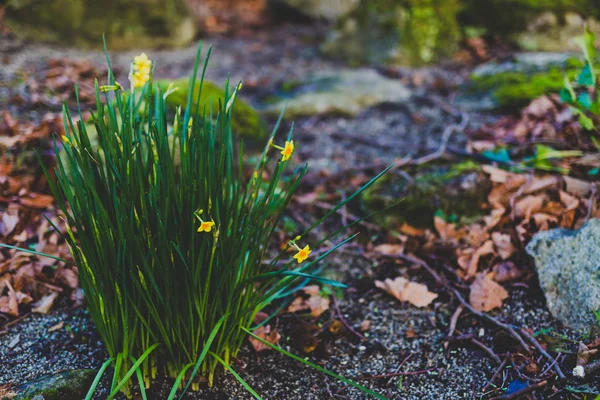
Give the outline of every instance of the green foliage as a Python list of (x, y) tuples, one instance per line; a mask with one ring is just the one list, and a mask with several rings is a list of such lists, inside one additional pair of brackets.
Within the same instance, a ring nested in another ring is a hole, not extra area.
[(596, 54), (594, 46), (595, 36), (586, 25), (583, 36), (579, 40), (584, 54), (585, 62), (584, 66), (576, 78), (576, 82), (572, 82), (569, 76), (564, 77), (564, 83), (560, 93), (561, 100), (571, 105), (572, 109), (579, 117), (579, 121), (582, 127), (587, 130), (595, 130), (600, 121), (600, 92), (598, 86), (597, 72), (595, 68)]
[(460, 217), (461, 222), (466, 222), (481, 215), (480, 205), (485, 202), (490, 187), (480, 175), (481, 169), (478, 164), (469, 161), (462, 163), (447, 165), (425, 165), (408, 172), (415, 178), (410, 180), (403, 176), (389, 174), (365, 191), (361, 197), (363, 208), (368, 212), (386, 209), (372, 218), (374, 222), (389, 229), (394, 229), (405, 222), (420, 228), (432, 228), (433, 216), (437, 213), (443, 213), (450, 216), (454, 214)]
[[(69, 111), (64, 106), (66, 139), (64, 154), (55, 146), (59, 161), (52, 190), (68, 224), (66, 239), (72, 250), (90, 313), (105, 344), (114, 370), (110, 399), (120, 390), (127, 392), (133, 378), (147, 387), (159, 371), (171, 377), (186, 390), (202, 375), (212, 384), (219, 365), (233, 372), (230, 360), (236, 356), (257, 314), (277, 298), (284, 297), (311, 280), (340, 287), (345, 285), (311, 274), (317, 264), (351, 238), (345, 240), (300, 264), (285, 255), (290, 245), (270, 261), (265, 260), (271, 237), (280, 224), (283, 213), (306, 171), (306, 166), (285, 172), (291, 161), (279, 159), (280, 152), (270, 149), (275, 133), (263, 151), (248, 182), (242, 170), (244, 144), (236, 141), (232, 131), (239, 85), (232, 90), (227, 82), (220, 98), (202, 103), (203, 74), (198, 83), (196, 78), (200, 57), (200, 47), (189, 87), (197, 87), (198, 91), (188, 92), (185, 113), (177, 113), (170, 130), (164, 93), (150, 81), (140, 92), (119, 90), (109, 65), (108, 83), (112, 88), (95, 86), (97, 108), (91, 119), (97, 133), (98, 146), (92, 144), (86, 125), (80, 120), (74, 123)], [(307, 234), (377, 179), (379, 175), (335, 208), (294, 239), (301, 246), (309, 244)], [(343, 230), (339, 230), (318, 242), (310, 244), (317, 248)], [(203, 222), (215, 222), (210, 230), (199, 232)], [(293, 139), (291, 130), (286, 140)], [(263, 181), (265, 173), (271, 178)]]
[[(267, 135), (265, 124), (260, 115), (254, 108), (246, 102), (240, 99), (236, 99), (236, 111), (231, 120), (233, 133), (241, 137), (259, 140), (264, 140)], [(189, 82), (185, 79), (180, 79), (175, 81), (159, 80), (155, 82), (161, 89), (164, 94), (170, 86), (175, 90), (166, 98), (166, 104), (169, 110), (174, 111), (180, 106), (184, 110), (187, 106), (187, 100), (189, 96)], [(208, 103), (218, 104), (219, 101), (224, 102), (225, 97), (225, 93), (223, 89), (214, 83), (209, 81), (204, 81), (200, 91), (200, 82), (196, 83), (192, 94), (193, 106), (193, 110), (197, 105), (195, 100), (199, 98), (200, 109), (203, 109)]]
[(513, 71), (505, 72), (487, 76), (473, 78), (473, 91), (491, 91), (500, 108), (507, 110), (517, 110), (528, 104), (532, 100), (542, 95), (560, 91), (563, 86), (563, 81), (565, 73), (571, 77), (575, 77), (577, 73), (574, 65), (579, 63), (576, 59), (567, 64), (566, 70), (558, 67), (554, 67), (544, 72), (529, 73)]
[(539, 170), (558, 172), (564, 174), (568, 174), (569, 170), (557, 166), (552, 163), (552, 160), (557, 160), (565, 158), (582, 156), (583, 152), (576, 150), (567, 150), (559, 151), (549, 146), (538, 144), (536, 147), (535, 156), (524, 159), (520, 166), (528, 167), (532, 167)]

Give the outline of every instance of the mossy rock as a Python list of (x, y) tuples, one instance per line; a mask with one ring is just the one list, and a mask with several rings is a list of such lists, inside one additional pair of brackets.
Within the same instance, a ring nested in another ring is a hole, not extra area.
[[(232, 128), (235, 134), (243, 138), (257, 140), (265, 140), (267, 135), (266, 124), (258, 112), (250, 105), (238, 96), (236, 99), (233, 113)], [(167, 97), (167, 107), (173, 111), (180, 107), (184, 110), (187, 105), (187, 101), (189, 90), (189, 82), (187, 78), (174, 81), (164, 80), (155, 81), (164, 92), (165, 92), (171, 83), (178, 89)], [(204, 80), (200, 97), (200, 114), (205, 106), (212, 102), (214, 109), (218, 104), (220, 100), (222, 103), (225, 96), (224, 90), (215, 83)], [(192, 98), (197, 99), (201, 83), (197, 82), (195, 86)], [(194, 103), (193, 108), (197, 105)]]
[(108, 1), (86, 0), (50, 0), (44, 1), (17, 0), (7, 3), (5, 23), (16, 36), (33, 41), (56, 43), (87, 48), (102, 48), (102, 33), (106, 34), (108, 45), (111, 50), (184, 46), (195, 38), (197, 30), (183, 0), (112, 0)]
[(557, 68), (553, 68), (548, 71), (540, 73), (529, 74), (520, 72), (508, 72), (489, 77), (473, 78), (473, 89), (479, 91), (490, 92), (497, 104), (497, 108), (510, 111), (517, 110), (525, 106), (534, 99), (542, 95), (552, 93), (558, 93), (564, 84), (564, 79), (565, 75), (569, 75), (572, 80), (577, 74), (577, 69), (566, 70)]
[(408, 171), (412, 176), (412, 181), (403, 175), (388, 173), (361, 194), (363, 210), (367, 213), (377, 212), (393, 206), (389, 209), (373, 217), (375, 223), (387, 229), (393, 229), (405, 223), (421, 228), (429, 228), (433, 226), (434, 215), (438, 212), (442, 212), (448, 216), (452, 216), (460, 222), (467, 222), (483, 215), (481, 208), (491, 187), (487, 178), (478, 165), (470, 162), (460, 164), (424, 166)]
[(83, 369), (57, 373), (52, 375), (45, 376), (17, 387), (17, 395), (16, 400), (30, 400), (36, 398), (41, 398), (45, 400), (81, 399), (85, 397), (96, 374), (96, 371), (91, 369)]
[(498, 36), (509, 39), (513, 35), (525, 31), (528, 26), (536, 17), (545, 12), (551, 12), (561, 19), (569, 12), (591, 17), (600, 17), (600, 11), (595, 0), (478, 0), (461, 0), (463, 7), (458, 16), (461, 26), (468, 26), (480, 28), (491, 37)]
[(379, 63), (388, 64), (419, 65), (433, 63), (451, 55), (458, 47), (460, 32), (456, 16), (461, 7), (459, 0), (361, 0), (356, 8), (338, 20), (333, 30), (322, 47), (323, 52), (330, 56), (343, 59), (352, 64)]
[(469, 81), (459, 89), (456, 101), (462, 108), (477, 110), (487, 110), (518, 111), (539, 96), (552, 93), (558, 93), (563, 86), (565, 76), (574, 79), (583, 66), (582, 61), (567, 54), (555, 53), (523, 53), (514, 60), (501, 63), (493, 63), (485, 64), (474, 71)]

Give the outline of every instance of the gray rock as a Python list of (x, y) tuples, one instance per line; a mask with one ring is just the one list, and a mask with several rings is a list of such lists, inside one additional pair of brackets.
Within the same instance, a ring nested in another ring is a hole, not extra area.
[(358, 4), (360, 0), (270, 0), (274, 5), (282, 4), (294, 10), (303, 15), (313, 18), (322, 18), (333, 21), (355, 8)]
[(290, 93), (290, 97), (268, 107), (266, 113), (274, 115), (278, 115), (285, 105), (285, 117), (292, 119), (301, 116), (308, 116), (330, 114), (335, 114), (349, 116), (355, 116), (363, 109), (382, 103), (404, 103), (411, 97), (411, 93), (400, 81), (387, 78), (371, 69), (347, 69), (335, 71), (334, 70), (320, 72), (310, 77)]
[(584, 27), (587, 24), (590, 30), (597, 35), (600, 33), (600, 22), (596, 19), (592, 17), (584, 17), (576, 13), (569, 12), (560, 18), (554, 13), (547, 11), (534, 18), (528, 25), (526, 30), (518, 34), (515, 39), (520, 48), (529, 51), (548, 51), (552, 52), (563, 51), (580, 51), (581, 46), (578, 41), (573, 39), (582, 35)]
[(598, 323), (594, 314), (600, 309), (600, 219), (592, 219), (579, 230), (554, 229), (536, 234), (525, 250), (533, 257), (541, 286), (545, 294), (548, 308), (554, 317), (558, 319), (567, 326), (580, 331), (587, 331), (598, 327)]
[(37, 399), (50, 400), (81, 399), (85, 397), (96, 374), (96, 371), (92, 369), (82, 369), (62, 372), (51, 375), (44, 376), (20, 386), (17, 387), (17, 400)]
[(528, 74), (547, 71), (552, 67), (565, 68), (570, 60), (575, 57), (579, 59), (579, 53), (549, 52), (526, 52), (517, 54), (509, 60), (501, 62), (492, 61), (480, 65), (472, 71), (472, 76), (478, 78), (496, 75), (508, 72), (515, 72)]

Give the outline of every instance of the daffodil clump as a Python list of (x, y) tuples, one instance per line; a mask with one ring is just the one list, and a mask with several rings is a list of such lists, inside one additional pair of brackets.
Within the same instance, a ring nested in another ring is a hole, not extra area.
[[(114, 369), (110, 399), (122, 390), (128, 394), (132, 379), (144, 390), (159, 373), (175, 379), (169, 400), (179, 391), (197, 387), (201, 376), (213, 385), (217, 371), (229, 370), (240, 379), (230, 364), (255, 326), (255, 316), (275, 301), (280, 301), (311, 281), (338, 286), (342, 284), (313, 275), (314, 267), (348, 239), (328, 248), (335, 234), (316, 241), (310, 233), (322, 219), (293, 239), (286, 248), (267, 262), (266, 252), (277, 247), (270, 244), (284, 211), (306, 171), (306, 166), (289, 169), (295, 146), (290, 132), (283, 147), (274, 145), (275, 131), (246, 182), (243, 171), (243, 143), (237, 141), (231, 126), (231, 116), (235, 111), (235, 99), (242, 87), (225, 85), (226, 98), (202, 109), (188, 108), (173, 115), (167, 113), (165, 94), (157, 87), (152, 87), (152, 62), (144, 53), (134, 59), (129, 77), (131, 90), (124, 89), (115, 79), (110, 68), (106, 85), (96, 85), (97, 108), (92, 117), (100, 146), (92, 145), (85, 123), (75, 122), (65, 106), (66, 133), (63, 139), (64, 152), (56, 152), (59, 158), (54, 193), (68, 225), (67, 241), (71, 247), (90, 313), (110, 355), (100, 374), (111, 364)], [(189, 87), (195, 86), (199, 68), (200, 48)], [(190, 92), (187, 105), (199, 104)], [(318, 256), (311, 255), (311, 248), (319, 249)], [(336, 212), (345, 201), (325, 216)]]

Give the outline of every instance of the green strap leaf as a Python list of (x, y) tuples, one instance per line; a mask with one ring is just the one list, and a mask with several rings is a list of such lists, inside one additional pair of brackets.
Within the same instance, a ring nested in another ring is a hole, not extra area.
[(321, 372), (331, 376), (337, 379), (362, 391), (363, 392), (381, 400), (387, 400), (387, 398), (381, 395), (376, 393), (369, 389), (347, 378), (345, 378), (328, 370), (285, 350), (261, 338), (246, 328), (241, 327), (241, 329), (258, 341), (274, 350), (275, 350), (306, 365), (307, 365)]

